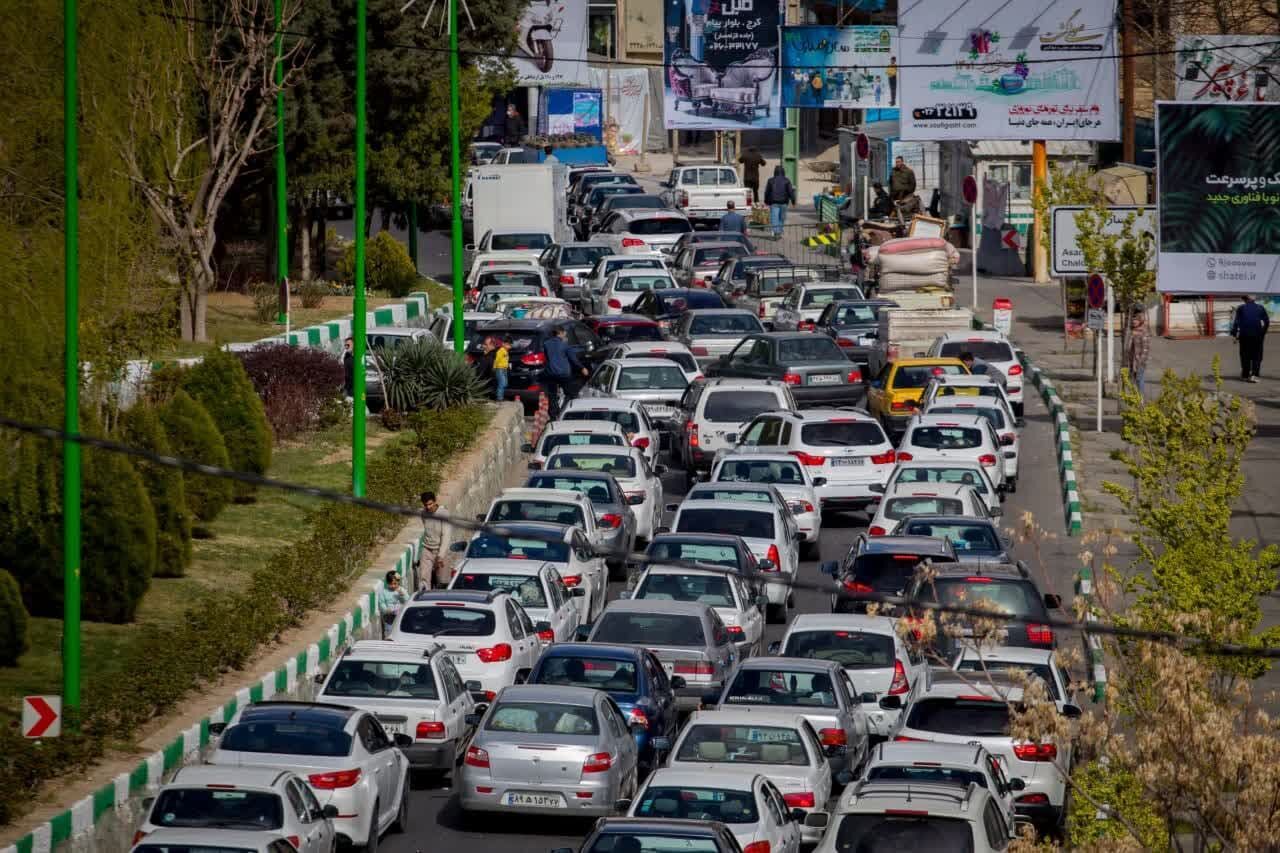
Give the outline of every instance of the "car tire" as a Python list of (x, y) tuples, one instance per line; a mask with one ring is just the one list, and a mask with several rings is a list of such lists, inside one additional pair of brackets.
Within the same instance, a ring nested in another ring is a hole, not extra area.
[(369, 836), (362, 848), (364, 853), (376, 853), (379, 845), (380, 835), (377, 825), (380, 803), (375, 802), (372, 812), (372, 821)]
[(402, 786), (402, 793), (398, 810), (395, 820), (390, 827), (390, 831), (397, 834), (403, 834), (407, 832), (409, 821), (409, 779), (407, 775)]
[(1007, 480), (1007, 491), (1009, 494), (1013, 494), (1017, 492), (1017, 478), (1015, 477)]

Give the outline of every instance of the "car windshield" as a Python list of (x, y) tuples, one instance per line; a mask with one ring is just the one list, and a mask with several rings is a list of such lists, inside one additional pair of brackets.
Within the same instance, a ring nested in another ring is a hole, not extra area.
[(608, 482), (597, 478), (575, 476), (571, 474), (557, 476), (550, 474), (541, 474), (530, 477), (529, 488), (550, 489), (574, 492), (585, 495), (595, 504), (608, 504), (614, 502), (617, 496), (613, 494)]
[(627, 227), (627, 231), (632, 234), (642, 236), (653, 236), (683, 234), (692, 231), (692, 226), (686, 219), (675, 217), (655, 217), (651, 218), (639, 219), (630, 223)]
[(584, 687), (603, 690), (614, 693), (633, 694), (637, 691), (636, 667), (633, 661), (573, 655), (544, 657), (538, 668), (537, 675), (530, 683)]
[(323, 690), (325, 696), (399, 697), (435, 700), (440, 699), (430, 665), (426, 661), (410, 663), (396, 662), (358, 661), (343, 659), (338, 663)]
[(832, 325), (840, 326), (851, 325), (865, 325), (877, 322), (878, 316), (878, 307), (869, 305), (846, 305), (833, 309)]
[(962, 365), (949, 365), (905, 366), (900, 368), (896, 371), (892, 380), (892, 388), (903, 389), (925, 388), (929, 381), (938, 376), (949, 375), (965, 375), (965, 370)]
[(453, 602), (421, 606), (413, 606), (406, 608), (398, 626), (400, 632), (418, 635), (464, 637), (486, 637), (494, 634), (495, 620), (493, 613), (486, 609), (472, 608)]
[(634, 352), (628, 354), (624, 357), (628, 359), (641, 358), (662, 358), (673, 362), (686, 372), (697, 372), (697, 363), (691, 354), (680, 352), (671, 352), (660, 350), (652, 350), (647, 353), (643, 352)]
[(456, 576), (451, 588), (462, 590), (477, 590), (481, 591), (498, 590), (509, 593), (523, 608), (547, 608), (547, 600), (542, 584), (536, 576), (521, 574), (484, 573), (461, 571)]
[(716, 489), (712, 487), (700, 487), (685, 496), (687, 500), (742, 501), (752, 503), (773, 503), (773, 497), (766, 488), (754, 489)]
[(997, 431), (1005, 429), (1005, 419), (1003, 413), (999, 408), (987, 406), (980, 407), (976, 406), (935, 406), (929, 406), (928, 414), (979, 415), (987, 419)]
[(807, 338), (782, 340), (778, 346), (778, 362), (782, 364), (791, 364), (803, 362), (820, 362), (837, 361), (848, 362), (847, 358), (831, 338), (823, 336), (813, 336)]
[(892, 813), (850, 814), (843, 817), (838, 828), (834, 849), (851, 853), (897, 853), (908, 850), (918, 853), (972, 853), (975, 849), (974, 830), (969, 820), (931, 815), (922, 811), (910, 813)]
[(688, 384), (688, 380), (682, 370), (677, 365), (665, 366), (628, 366), (624, 364), (619, 374), (615, 390), (620, 391), (649, 390), (684, 390)]
[(1030, 582), (995, 579), (981, 574), (969, 577), (939, 578), (932, 582), (939, 602), (944, 605), (983, 609), (1031, 619), (1044, 619), (1045, 611), (1042, 599)]
[(695, 249), (693, 253), (693, 266), (708, 266), (715, 265), (728, 258), (744, 256), (747, 252), (745, 246), (739, 245), (719, 246)]
[(464, 320), (464, 340), (470, 341), (474, 336), (477, 328), (490, 321), (470, 320)]
[(808, 766), (810, 761), (800, 732), (793, 728), (752, 725), (716, 725), (693, 725), (680, 743), (675, 760), (679, 762), (758, 764), (792, 766)]
[(603, 340), (612, 343), (620, 343), (646, 341), (659, 341), (663, 339), (662, 332), (656, 323), (607, 323), (601, 325), (596, 331)]
[(983, 432), (975, 427), (945, 426), (918, 426), (913, 429), (909, 438), (904, 444), (926, 449), (943, 450), (960, 450), (978, 448), (983, 445)]
[(708, 421), (715, 423), (725, 423), (740, 424), (750, 420), (764, 411), (787, 407), (777, 391), (732, 390), (715, 391), (707, 395), (703, 416)]
[(664, 294), (663, 299), (663, 310), (670, 313), (676, 313), (694, 309), (722, 309), (726, 307), (725, 303), (718, 293), (700, 290), (685, 290), (683, 294), (674, 298)]
[(720, 482), (732, 482), (757, 483), (800, 486), (805, 484), (804, 477), (798, 462), (771, 460), (747, 460), (740, 459), (723, 462), (715, 479)]
[(659, 289), (673, 288), (675, 284), (666, 274), (638, 275), (633, 274), (625, 277), (619, 277), (616, 281), (613, 288), (615, 292), (638, 292)]
[(515, 250), (543, 249), (551, 244), (550, 235), (545, 233), (525, 233), (521, 234), (496, 234), (492, 236), (489, 247), (490, 251)]
[(623, 410), (598, 410), (575, 408), (570, 408), (561, 413), (560, 420), (600, 421), (617, 423), (625, 432), (637, 432), (640, 428), (640, 422), (637, 414), (631, 411)]
[(711, 607), (732, 608), (735, 604), (728, 579), (724, 576), (702, 575), (684, 575), (665, 572), (655, 573), (650, 571), (633, 594), (633, 599), (654, 600), (671, 600), (704, 603)]
[(563, 452), (552, 455), (546, 466), (548, 470), (565, 470), (598, 471), (612, 474), (619, 478), (634, 478), (636, 474), (636, 462), (628, 456), (620, 454), (600, 454)]
[(782, 655), (789, 657), (809, 658), (834, 661), (846, 668), (872, 668), (893, 667), (896, 659), (894, 638), (884, 634), (847, 630), (796, 631), (788, 637)]
[(740, 567), (740, 561), (737, 549), (729, 545), (684, 542), (659, 541), (651, 544), (646, 553), (650, 561), (656, 563), (667, 561), (682, 560), (711, 563), (736, 568)]
[(1009, 734), (1009, 707), (1007, 703), (992, 699), (925, 697), (910, 703), (905, 727), (924, 731), (951, 735), (998, 736)]
[(588, 267), (594, 264), (597, 259), (610, 253), (612, 248), (605, 246), (590, 246), (584, 247), (570, 246), (562, 249), (558, 263), (562, 267)]
[(989, 494), (984, 475), (974, 467), (914, 467), (900, 469), (893, 482), (894, 485), (901, 483), (955, 483), (973, 486), (979, 493), (985, 496)]
[(679, 512), (678, 532), (695, 533), (715, 533), (741, 536), (746, 539), (773, 539), (775, 532), (773, 513), (742, 510), (710, 509), (693, 508)]
[(802, 444), (817, 447), (874, 447), (888, 443), (881, 426), (871, 421), (861, 421), (850, 419), (834, 419), (829, 421), (802, 424), (800, 435)]
[(299, 719), (277, 720), (259, 720), (240, 723), (227, 728), (219, 742), (218, 749), (225, 752), (268, 753), (327, 757), (347, 757), (351, 751), (352, 737), (339, 727)]
[(914, 515), (958, 515), (963, 514), (963, 505), (960, 499), (937, 497), (908, 496), (910, 497), (892, 498), (885, 502), (884, 517), (898, 521)]
[(1047, 693), (1054, 701), (1062, 701), (1063, 699), (1052, 671), (1049, 665), (1023, 662), (999, 661), (966, 656), (957, 664), (956, 669), (963, 672), (982, 672), (998, 675), (1018, 671), (1038, 678), (1045, 684)]
[(542, 444), (541, 451), (543, 455), (547, 455), (555, 449), (560, 447), (575, 446), (603, 445), (610, 446), (626, 446), (622, 437), (611, 433), (593, 432), (575, 432), (573, 433), (556, 433), (546, 436)]
[(150, 822), (161, 827), (210, 827), (266, 831), (283, 827), (283, 809), (280, 795), (272, 791), (216, 788), (212, 786), (205, 788), (167, 788), (157, 796), (151, 812)]
[(939, 354), (944, 357), (958, 357), (963, 353), (969, 353), (976, 359), (991, 362), (1010, 362), (1016, 360), (1009, 344), (1003, 341), (978, 339), (966, 341), (947, 341), (941, 346)]
[(987, 524), (944, 523), (916, 519), (907, 521), (900, 532), (905, 535), (918, 535), (949, 539), (957, 552), (982, 555), (990, 555), (1000, 553), (1004, 550), (992, 526)]
[(749, 668), (739, 670), (724, 699), (724, 704), (739, 705), (767, 705), (787, 707), (808, 707), (837, 708), (835, 688), (828, 674), (772, 668)]
[(509, 536), (486, 532), (482, 532), (469, 544), (466, 553), (468, 559), (492, 558), (497, 559), (522, 559), (566, 563), (569, 559), (569, 545), (562, 541), (547, 541), (540, 539), (522, 538), (517, 535)]
[(546, 702), (500, 702), (489, 716), (485, 726), (486, 731), (528, 734), (593, 736), (599, 734), (597, 716), (593, 707)]
[[(753, 824), (759, 820), (755, 798), (751, 791), (681, 787), (672, 787), (652, 785), (646, 788), (634, 811), (635, 816), (664, 819), (712, 820), (730, 824)], [(679, 851), (690, 849), (680, 844)]]
[(686, 837), (672, 831), (655, 834), (629, 832), (610, 832), (599, 837), (587, 853), (633, 853), (637, 851), (644, 853), (703, 853), (718, 853), (722, 849), (714, 837), (707, 837), (702, 831), (698, 831), (694, 837)]
[(863, 294), (856, 288), (824, 288), (820, 289), (812, 289), (805, 292), (801, 305), (802, 308), (822, 307), (836, 301), (862, 298)]
[(610, 612), (606, 610), (591, 636), (591, 642), (631, 644), (650, 646), (705, 647), (706, 643), (702, 622), (698, 616), (643, 612)]
[(687, 333), (694, 335), (731, 334), (741, 335), (760, 332), (762, 328), (757, 318), (749, 314), (701, 314), (695, 313), (690, 320)]

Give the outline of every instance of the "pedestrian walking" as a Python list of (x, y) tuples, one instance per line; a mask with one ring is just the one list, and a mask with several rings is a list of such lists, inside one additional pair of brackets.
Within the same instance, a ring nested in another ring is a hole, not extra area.
[(525, 126), (519, 111), (514, 105), (508, 105), (504, 133), (504, 142), (509, 147), (518, 146), (524, 136)]
[(495, 399), (500, 402), (504, 400), (509, 378), (510, 358), (510, 349), (513, 344), (512, 338), (508, 336), (501, 340), (495, 352), (493, 364), (495, 383)]
[(775, 238), (781, 237), (785, 223), (787, 204), (796, 204), (796, 195), (794, 187), (791, 182), (786, 176), (782, 165), (776, 165), (773, 177), (766, 183), (764, 201), (770, 208), (770, 221), (773, 234)]
[(403, 605), (409, 601), (409, 595), (403, 588), (400, 575), (394, 569), (385, 573), (383, 585), (377, 592), (377, 608), (381, 618), (383, 636), (385, 640), (399, 612)]
[(353, 341), (353, 337), (346, 337), (343, 343), (344, 350), (342, 359), (344, 374), (344, 396), (349, 400), (354, 398), (354, 362)]
[(1255, 382), (1259, 381), (1265, 335), (1269, 328), (1269, 315), (1265, 308), (1256, 303), (1253, 295), (1247, 293), (1243, 297), (1243, 303), (1236, 309), (1231, 326), (1231, 336), (1238, 341), (1242, 377), (1244, 381)]
[(743, 184), (752, 191), (752, 201), (760, 201), (759, 176), (760, 167), (765, 165), (765, 160), (756, 147), (750, 146), (738, 157), (738, 163), (742, 165), (743, 179)]
[(551, 420), (556, 420), (559, 416), (563, 404), (574, 398), (578, 387), (577, 376), (587, 377), (589, 371), (580, 361), (575, 351), (568, 346), (566, 339), (566, 327), (558, 326), (542, 346), (546, 357), (546, 378), (545, 383), (549, 401)]
[(1151, 341), (1146, 323), (1145, 312), (1138, 308), (1132, 316), (1128, 340), (1126, 344), (1126, 359), (1128, 363), (1130, 374), (1137, 388), (1139, 395), (1145, 399), (1145, 372), (1149, 361)]
[(863, 285), (865, 274), (865, 256), (866, 242), (861, 230), (862, 219), (856, 216), (852, 221), (850, 228), (852, 235), (847, 246), (847, 251), (852, 275), (859, 286)]
[(885, 75), (888, 81), (890, 93), (890, 106), (896, 106), (897, 75), (898, 71), (895, 56), (890, 56), (889, 64), (885, 71)]
[(735, 210), (735, 203), (732, 199), (726, 202), (726, 213), (721, 216), (719, 224), (719, 231), (729, 233), (746, 233), (746, 218)]
[(444, 546), (448, 523), (445, 510), (441, 507), (434, 492), (426, 491), (421, 494), (423, 527), (423, 531), (418, 563), (418, 580), (419, 588), (428, 588), (431, 584), (440, 589), (448, 586), (451, 579), (451, 575), (444, 550)]

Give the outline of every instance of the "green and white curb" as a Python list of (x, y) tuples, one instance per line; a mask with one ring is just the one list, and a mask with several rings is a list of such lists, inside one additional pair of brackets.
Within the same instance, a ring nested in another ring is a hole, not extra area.
[(1040, 393), (1052, 418), (1064, 507), (1064, 518), (1068, 536), (1077, 535), (1082, 529), (1082, 518), (1081, 503), (1074, 466), (1074, 462), (1069, 425), (1065, 407), (1048, 375), (1035, 366), (1024, 352), (1019, 351), (1019, 357), (1025, 370)]
[[(77, 851), (127, 851), (141, 814), (141, 797), (153, 795), (170, 775), (183, 765), (199, 763), (204, 752), (211, 744), (210, 724), (228, 722), (241, 707), (274, 698), (310, 698), (315, 676), (324, 671), (350, 641), (375, 634), (380, 623), (378, 597), (383, 582), (377, 581), (356, 599), (351, 609), (316, 641), (286, 661), (284, 665), (259, 677), (183, 732), (162, 749), (147, 756), (131, 771), (120, 775), (3, 849), (0, 853), (50, 853), (65, 846)], [(409, 576), (418, 554), (421, 540), (405, 545), (394, 566), (403, 577)]]
[[(1106, 688), (1108, 680), (1101, 637), (1085, 631), (1083, 636), (1093, 690), (1093, 702), (1098, 703), (1105, 701)], [(1093, 598), (1095, 590), (1092, 569), (1086, 566), (1077, 573), (1075, 593), (1085, 601), (1085, 623), (1096, 622), (1097, 617), (1093, 610)]]

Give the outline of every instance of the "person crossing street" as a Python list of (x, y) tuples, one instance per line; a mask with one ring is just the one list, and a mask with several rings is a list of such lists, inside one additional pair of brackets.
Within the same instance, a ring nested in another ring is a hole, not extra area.
[(1265, 308), (1256, 303), (1253, 295), (1246, 293), (1243, 297), (1243, 304), (1236, 309), (1230, 331), (1232, 337), (1238, 342), (1241, 367), (1242, 380), (1255, 383), (1259, 381), (1265, 336), (1269, 328), (1269, 315)]
[(770, 208), (770, 220), (773, 236), (777, 238), (781, 237), (785, 223), (787, 205), (796, 205), (796, 193), (791, 181), (786, 177), (783, 165), (776, 165), (773, 176), (765, 186), (764, 201)]

